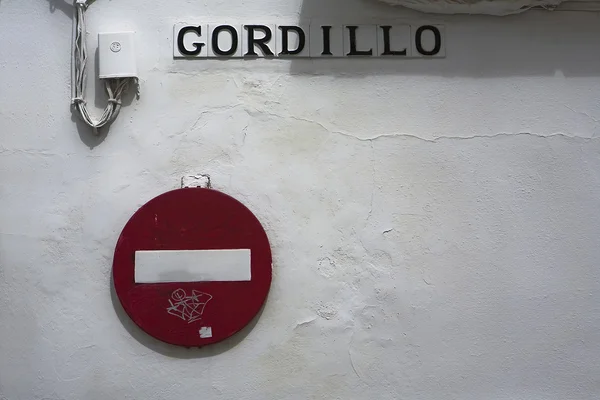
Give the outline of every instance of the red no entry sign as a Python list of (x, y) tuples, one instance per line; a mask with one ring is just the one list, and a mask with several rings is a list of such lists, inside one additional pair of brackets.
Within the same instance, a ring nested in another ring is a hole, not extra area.
[(148, 334), (164, 342), (189, 347), (211, 344), (222, 340), (238, 332), (257, 315), (267, 296), (271, 281), (272, 258), (267, 236), (259, 221), (242, 203), (227, 195), (211, 189), (187, 188), (165, 193), (149, 201), (134, 214), (123, 229), (116, 246), (113, 264), (113, 274), (116, 293), (126, 312), (137, 325)]

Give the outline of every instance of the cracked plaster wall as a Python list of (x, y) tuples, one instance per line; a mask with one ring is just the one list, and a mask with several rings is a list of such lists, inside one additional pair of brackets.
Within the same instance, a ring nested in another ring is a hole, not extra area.
[[(95, 140), (71, 118), (69, 107), (70, 6), (60, 1), (0, 0), (0, 398), (9, 400), (152, 399), (596, 399), (600, 390), (600, 140), (600, 18), (595, 14), (533, 12), (510, 18), (462, 17), (428, 17), (447, 26), (447, 58), (443, 60), (375, 61), (172, 61), (171, 24), (189, 16), (230, 16), (243, 22), (263, 16), (301, 18), (336, 16), (344, 22), (385, 16), (420, 22), (424, 16), (364, 1), (185, 1), (99, 0), (89, 10), (90, 49), (98, 30), (132, 27), (137, 33), (142, 98), (127, 105), (105, 139)], [(182, 175), (210, 173), (213, 187), (243, 200), (264, 224), (273, 247), (275, 281), (261, 318), (237, 340), (201, 350), (175, 349), (151, 340), (132, 326), (110, 294), (110, 271), (115, 240), (130, 215), (147, 200), (179, 185)], [(106, 98), (95, 95), (91, 78), (90, 103), (102, 107)]]

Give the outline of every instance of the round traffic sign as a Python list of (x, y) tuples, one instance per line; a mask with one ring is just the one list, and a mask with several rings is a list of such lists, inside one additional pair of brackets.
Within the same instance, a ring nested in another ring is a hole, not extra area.
[(214, 190), (199, 188), (185, 188), (171, 191), (158, 196), (141, 207), (129, 220), (118, 239), (113, 260), (113, 275), (116, 294), (129, 317), (144, 331), (157, 339), (171, 344), (192, 347), (215, 343), (229, 337), (242, 329), (258, 314), (268, 294), (272, 273), (271, 251), (267, 236), (259, 221), (248, 208), (230, 196)]

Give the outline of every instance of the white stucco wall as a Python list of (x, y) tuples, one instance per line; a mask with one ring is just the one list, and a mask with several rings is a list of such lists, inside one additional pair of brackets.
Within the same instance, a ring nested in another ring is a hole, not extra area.
[[(91, 50), (99, 29), (134, 28), (137, 33), (142, 98), (127, 105), (105, 139), (94, 141), (69, 112), (71, 6), (58, 0), (0, 0), (0, 398), (4, 400), (214, 399), (597, 399), (600, 394), (600, 21), (598, 14), (534, 12), (510, 18), (444, 17), (426, 19), (446, 24), (448, 57), (442, 60), (374, 61), (172, 61), (172, 23), (192, 17), (216, 16), (246, 21), (260, 16), (302, 18), (338, 16), (343, 23), (383, 16), (423, 22), (423, 15), (357, 0), (152, 1), (98, 0), (88, 12)], [(245, 202), (262, 222), (272, 243), (275, 276), (268, 301), (256, 325), (229, 341), (209, 348), (188, 350), (166, 346), (146, 336), (128, 320), (110, 290), (112, 256), (117, 237), (131, 214), (150, 198), (178, 186), (181, 176), (190, 173), (210, 173), (214, 187)], [(103, 107), (105, 98), (98, 94), (95, 105)]]

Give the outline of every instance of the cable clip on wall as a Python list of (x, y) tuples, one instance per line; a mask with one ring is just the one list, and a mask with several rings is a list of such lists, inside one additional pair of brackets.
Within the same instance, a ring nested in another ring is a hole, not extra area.
[(133, 32), (100, 33), (98, 38), (99, 54), (99, 78), (103, 80), (108, 97), (108, 103), (100, 119), (96, 121), (90, 115), (85, 100), (85, 88), (87, 72), (86, 21), (85, 14), (88, 7), (94, 0), (75, 0), (74, 5), (73, 31), (72, 38), (72, 107), (79, 113), (82, 120), (93, 129), (95, 135), (99, 135), (99, 129), (112, 123), (117, 117), (120, 111), (123, 96), (131, 86), (138, 87), (137, 70), (135, 59)]

